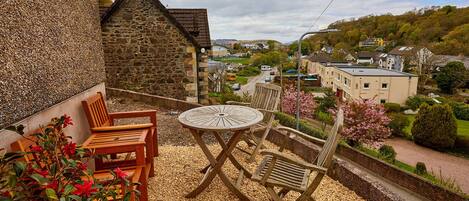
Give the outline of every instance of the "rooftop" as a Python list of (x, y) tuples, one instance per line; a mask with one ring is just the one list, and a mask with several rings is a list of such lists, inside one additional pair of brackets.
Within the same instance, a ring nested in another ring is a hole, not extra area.
[(378, 68), (365, 67), (353, 66), (349, 66), (345, 67), (337, 66), (339, 70), (343, 71), (349, 74), (356, 76), (380, 76), (401, 77), (415, 77), (416, 75), (411, 74), (407, 73), (390, 70)]

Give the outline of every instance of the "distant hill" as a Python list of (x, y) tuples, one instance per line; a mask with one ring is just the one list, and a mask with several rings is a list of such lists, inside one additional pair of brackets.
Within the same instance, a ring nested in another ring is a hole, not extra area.
[(433, 52), (437, 54), (454, 55), (463, 54), (469, 57), (469, 7), (461, 8), (457, 8), (453, 6), (442, 6), (410, 11), (401, 15), (396, 15), (388, 14), (376, 16), (372, 15), (350, 20), (343, 20), (330, 24), (328, 28), (338, 28), (341, 32), (313, 36), (308, 39), (313, 49), (319, 49), (321, 44), (327, 44), (336, 47), (357, 51), (361, 49), (358, 46), (359, 42), (371, 37), (378, 37), (390, 42), (385, 49), (388, 50), (397, 45), (422, 45), (427, 47)]

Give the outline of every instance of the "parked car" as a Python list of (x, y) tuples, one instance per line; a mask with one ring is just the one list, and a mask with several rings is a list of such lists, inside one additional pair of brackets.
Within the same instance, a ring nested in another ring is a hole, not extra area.
[(241, 85), (238, 83), (236, 83), (232, 85), (232, 89), (236, 91), (241, 89)]
[(262, 65), (261, 68), (262, 71), (268, 71), (272, 70), (272, 67), (271, 67), (267, 65)]
[(297, 74), (297, 70), (293, 69), (290, 69), (285, 72), (288, 74)]
[(272, 81), (272, 78), (269, 76), (265, 78), (265, 82), (267, 83)]

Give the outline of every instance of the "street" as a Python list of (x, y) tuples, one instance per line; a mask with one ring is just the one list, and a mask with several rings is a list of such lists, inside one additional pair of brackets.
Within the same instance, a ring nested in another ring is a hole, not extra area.
[[(270, 71), (261, 71), (261, 74), (257, 75), (258, 76), (251, 77), (248, 79), (248, 83), (244, 85), (242, 85), (240, 90), (234, 92), (237, 93), (235, 94), (241, 95), (245, 92), (248, 92), (251, 96), (254, 92), (256, 83), (263, 83), (265, 82), (265, 78), (271, 76), (270, 73), (271, 71), (276, 72), (276, 68), (272, 68), (272, 70)], [(273, 82), (273, 77), (275, 76), (272, 76), (272, 80)]]

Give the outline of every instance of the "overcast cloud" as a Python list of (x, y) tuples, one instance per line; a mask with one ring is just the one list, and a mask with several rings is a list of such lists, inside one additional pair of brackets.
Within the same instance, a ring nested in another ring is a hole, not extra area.
[[(164, 5), (170, 8), (208, 8), (211, 37), (213, 39), (227, 38), (242, 39), (274, 39), (283, 42), (289, 42), (294, 40), (310, 28), (317, 17), (326, 6), (329, 0), (160, 0)], [(437, 0), (411, 0), (335, 0), (330, 7), (311, 30), (316, 30), (324, 28), (329, 24), (338, 20), (347, 19), (373, 14), (381, 14), (388, 13), (399, 14), (417, 8), (417, 9), (434, 5), (455, 5), (459, 7), (469, 5), (469, 0), (455, 0), (451, 1)]]

